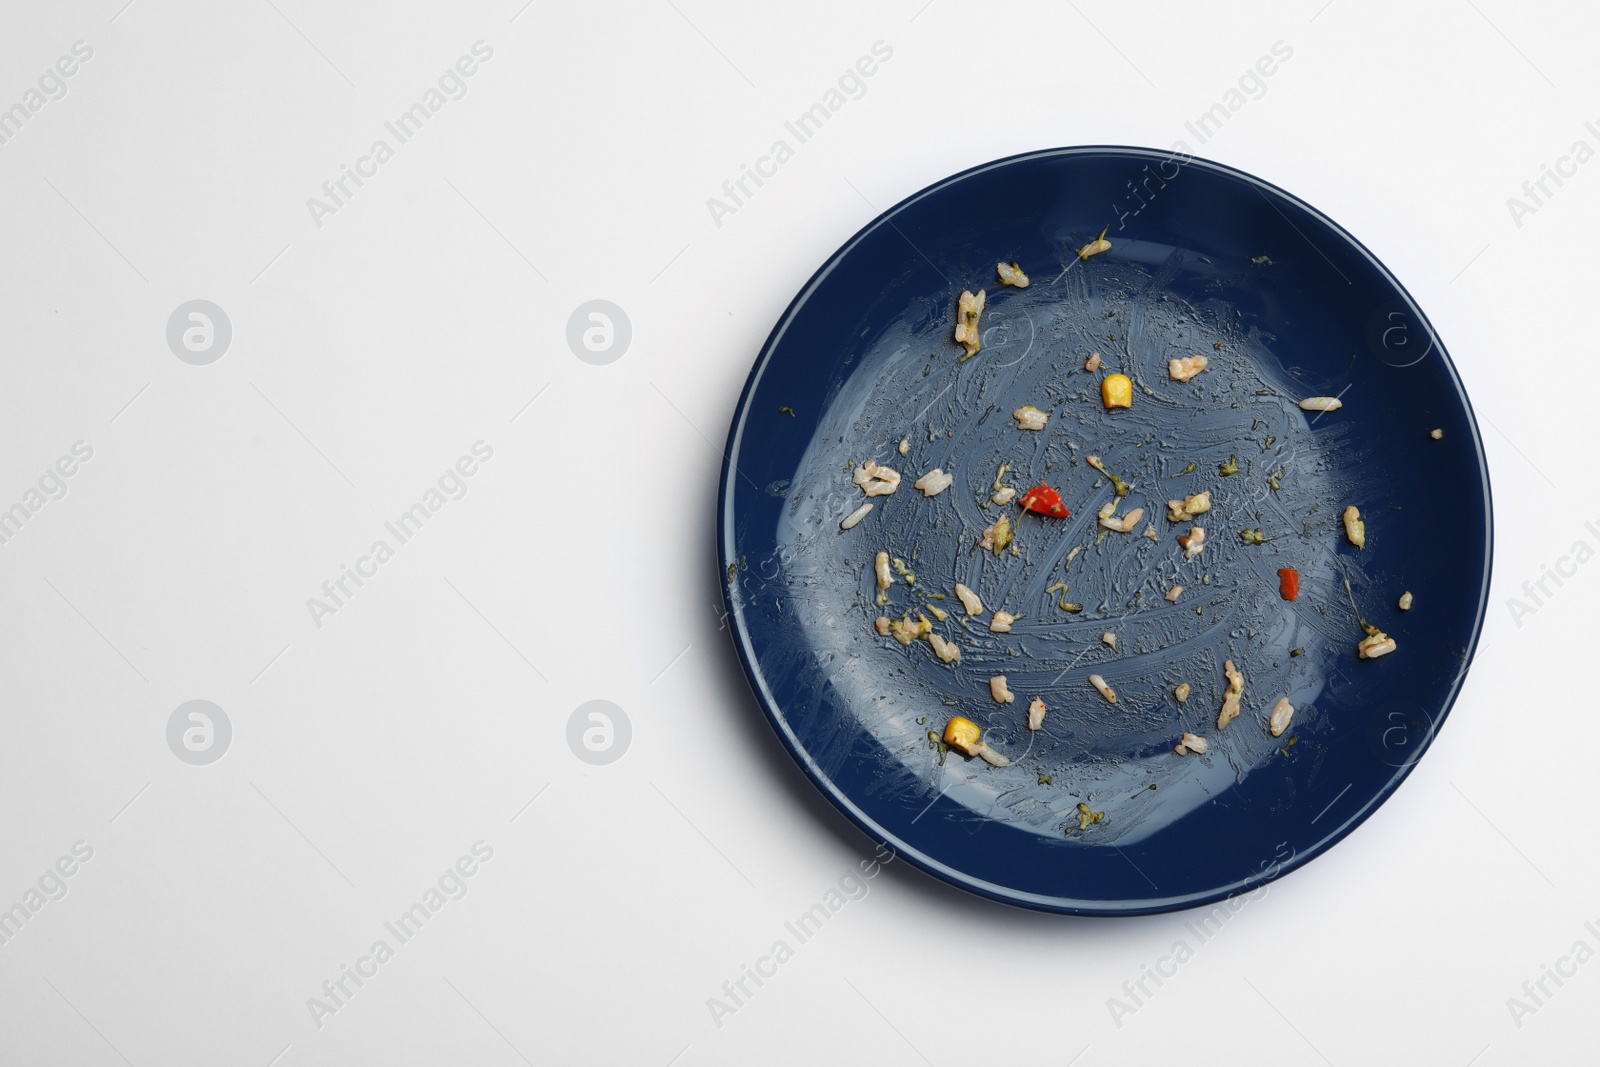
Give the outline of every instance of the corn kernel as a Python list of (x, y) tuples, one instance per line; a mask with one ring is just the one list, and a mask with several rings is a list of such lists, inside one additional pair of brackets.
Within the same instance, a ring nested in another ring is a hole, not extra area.
[(945, 743), (965, 755), (974, 755), (981, 736), (980, 728), (970, 720), (959, 716), (950, 718), (945, 728), (943, 738)]
[(1125, 408), (1131, 407), (1132, 395), (1132, 382), (1128, 376), (1121, 374), (1112, 374), (1102, 380), (1102, 399), (1106, 409)]
[(950, 719), (947, 724), (943, 736), (944, 743), (966, 756), (977, 756), (996, 768), (1009, 766), (1010, 760), (982, 741), (980, 728), (970, 720), (958, 716)]

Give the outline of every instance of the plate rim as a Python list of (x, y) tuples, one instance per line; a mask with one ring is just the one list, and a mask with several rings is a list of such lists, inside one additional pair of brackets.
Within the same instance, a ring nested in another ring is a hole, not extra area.
[[(1258, 890), (1331, 850), (1387, 802), (1422, 760), (1453, 710), (1476, 655), (1487, 617), (1494, 559), (1494, 510), (1489, 462), (1474, 407), (1447, 347), (1417, 300), (1383, 261), (1341, 225), (1314, 206), (1274, 184), (1244, 170), (1193, 154), (1138, 146), (1096, 144), (1036, 149), (990, 160), (951, 174), (915, 191), (874, 216), (832, 252), (795, 293), (761, 346), (736, 403), (720, 466), (716, 513), (718, 582), (734, 648), (752, 694), (769, 726), (810, 782), (860, 831), (921, 871), (958, 889), (1001, 903), (1030, 910), (1086, 917), (1131, 917), (1199, 908)], [(978, 174), (1030, 160), (1111, 154), (1137, 160), (1183, 159), (1182, 166), (1197, 166), (1229, 178), (1240, 179), (1306, 211), (1372, 264), (1411, 308), (1430, 333), (1471, 428), (1472, 443), (1481, 475), (1484, 511), (1483, 576), (1476, 610), (1460, 668), (1444, 695), (1439, 712), (1416, 755), (1329, 834), (1285, 862), (1200, 893), (1131, 902), (1090, 901), (1026, 892), (990, 882), (934, 859), (882, 828), (826, 775), (796, 738), (757, 664), (744, 619), (744, 608), (734, 600), (726, 572), (735, 559), (735, 526), (730, 515), (737, 455), (753, 396), (794, 315), (826, 277), (867, 236), (909, 205)]]

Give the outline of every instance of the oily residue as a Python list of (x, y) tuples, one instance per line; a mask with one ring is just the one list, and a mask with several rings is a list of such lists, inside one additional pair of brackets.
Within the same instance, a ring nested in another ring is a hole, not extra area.
[[(1052, 837), (1102, 843), (1135, 841), (1170, 823), (1277, 756), (1284, 743), (1266, 732), (1267, 710), (1283, 695), (1298, 708), (1293, 730), (1302, 735), (1333, 731), (1315, 706), (1330, 662), (1347, 660), (1361, 634), (1342, 582), (1360, 577), (1348, 553), (1338, 553), (1341, 510), (1379, 477), (1337, 418), (1309, 416), (1295, 406), (1301, 392), (1272, 343), (1219, 299), (1180, 299), (1170, 286), (1186, 266), (1177, 252), (1153, 266), (1098, 262), (1020, 291), (989, 284), (982, 353), (965, 363), (951, 337), (954, 306), (918, 307), (879, 335), (865, 338), (792, 479), (774, 559), (759, 561), (777, 586), (750, 604), (803, 631), (805, 653), (779, 651), (760, 664), (768, 678), (803, 677), (819, 666), (850, 721), (808, 735), (834, 738), (808, 750), (822, 772), (857, 752), (859, 730), (874, 737), (886, 759), (912, 769), (931, 796), (942, 790), (978, 818), (1001, 819)], [(927, 738), (955, 713), (973, 719), (1013, 764), (1000, 770), (940, 749)], [(873, 632), (874, 617), (925, 614), (963, 653), (959, 665), (941, 664), (926, 640), (907, 647)], [(1001, 463), (1019, 494), (1041, 481), (1059, 489), (1072, 516), (1048, 519), (988, 502)], [(848, 533), (837, 524), (864, 500), (849, 471), (869, 459), (902, 472), (902, 486)], [(1131, 533), (1099, 532), (1096, 512), (1115, 496), (1109, 480), (1084, 462), (1090, 453), (1131, 486), (1116, 514), (1143, 507), (1144, 519)], [(1242, 715), (1223, 732), (1215, 728), (1230, 657), (1247, 678)], [(871, 559), (880, 549), (903, 561), (917, 581), (896, 580), (884, 607), (877, 606)], [(1133, 408), (1106, 412), (1099, 401), (1100, 379), (1118, 371), (1134, 380)], [(1016, 525), (1014, 548), (997, 556), (976, 547), (982, 530), (1003, 514)], [(1209, 489), (1213, 509), (1193, 522), (1168, 522), (1167, 501)], [(1210, 368), (1186, 384), (1168, 379), (1169, 358), (1206, 354)], [(954, 486), (927, 500), (910, 483), (936, 466), (955, 474)], [(1020, 432), (1010, 412), (1026, 403), (1050, 412), (1043, 432)], [(1196, 523), (1208, 531), (1203, 554), (1187, 562), (1175, 538)], [(1209, 755), (1178, 757), (1171, 749), (1185, 730), (1210, 739)], [(968, 620), (952, 592), (957, 581), (977, 591), (987, 611)], [(1279, 598), (1276, 570), (1298, 568), (1302, 592), (1293, 604)], [(988, 679), (1005, 673), (1017, 702), (1002, 707), (990, 700)], [(1026, 706), (1037, 695), (1049, 708), (1042, 731), (1026, 730)], [(1107, 817), (1080, 835), (1075, 808), (1082, 800)], [(995, 608), (1018, 616), (1009, 635), (987, 631)], [(809, 704), (785, 709), (790, 719), (828, 713), (815, 691)], [(1086, 680), (1100, 673), (1119, 694), (1112, 706)], [(1172, 695), (1180, 681), (1194, 688), (1183, 706)], [(1238, 534), (1258, 528), (1265, 542), (1247, 545)], [(1091, 351), (1102, 355), (1097, 373), (1082, 369)], [(1185, 587), (1176, 604), (1164, 599), (1173, 584)], [(950, 614), (937, 622), (930, 603)]]

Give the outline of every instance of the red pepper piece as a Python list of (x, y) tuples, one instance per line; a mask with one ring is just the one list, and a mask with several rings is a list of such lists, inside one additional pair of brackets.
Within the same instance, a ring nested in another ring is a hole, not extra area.
[(1020, 506), (1025, 510), (1040, 514), (1056, 517), (1068, 517), (1070, 513), (1063, 503), (1060, 493), (1047, 485), (1041, 484), (1027, 491), (1020, 500)]
[(1293, 568), (1282, 568), (1277, 571), (1280, 581), (1280, 592), (1283, 599), (1287, 601), (1294, 601), (1297, 597), (1299, 589), (1299, 575), (1297, 570)]

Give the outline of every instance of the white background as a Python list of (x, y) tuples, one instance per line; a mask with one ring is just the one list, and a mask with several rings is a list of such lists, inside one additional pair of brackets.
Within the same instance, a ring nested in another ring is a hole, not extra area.
[[(1600, 564), (1588, 562), (1520, 619), (1506, 602), (1581, 539), (1600, 549), (1594, 468), (1594, 266), (1600, 163), (1584, 166), (1518, 226), (1505, 203), (1597, 120), (1593, 9), (1505, 2), (1161, 4), (736, 4), (719, 0), (418, 4), (116, 0), (44, 5), (8, 0), (0, 29), (0, 108), (14, 104), (79, 39), (94, 55), (0, 150), (0, 508), (11, 506), (79, 439), (94, 455), (0, 550), (0, 909), (17, 902), (79, 840), (94, 854), (0, 951), (0, 1062), (69, 1064), (624, 1063), (1033, 1063), (1516, 1064), (1590, 1059), (1600, 963), (1589, 962), (1517, 1020), (1506, 1004), (1600, 920), (1592, 826), (1594, 603)], [(1185, 915), (1090, 922), (1007, 910), (892, 864), (719, 1027), (706, 1004), (871, 851), (788, 762), (757, 713), (720, 628), (712, 510), (722, 439), (753, 356), (784, 305), (819, 263), (881, 208), (953, 171), (1025, 149), (1095, 142), (1169, 147), (1181, 137), (1193, 151), (1279, 183), (1344, 224), (1392, 268), (1431, 316), (1463, 375), (1484, 428), (1496, 501), (1495, 591), (1478, 657), (1446, 730), (1400, 792), (1346, 842), (1251, 903), (1132, 1013), (1115, 1020), (1107, 1002), (1188, 934)], [(305, 605), (479, 439), (495, 452), (454, 500), (320, 628)], [(894, 49), (866, 88), (719, 227), (705, 204), (878, 41)], [(305, 205), (479, 39), (494, 57), (320, 228)], [(335, 1014), (314, 1022), (307, 1003), (479, 839), (494, 857)], [(220, 762), (191, 767), (166, 746), (168, 715), (195, 697), (225, 708), (235, 736)], [(589, 767), (568, 750), (567, 716), (591, 698), (625, 708), (634, 736), (619, 763)], [(564, 340), (571, 310), (598, 297), (627, 310), (633, 344), (610, 366), (581, 363)], [(180, 362), (164, 339), (168, 315), (195, 297), (226, 309), (234, 341), (209, 367)], [(1294, 56), (1203, 146), (1184, 130), (1280, 39)]]

